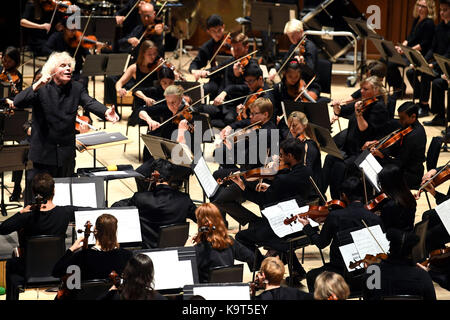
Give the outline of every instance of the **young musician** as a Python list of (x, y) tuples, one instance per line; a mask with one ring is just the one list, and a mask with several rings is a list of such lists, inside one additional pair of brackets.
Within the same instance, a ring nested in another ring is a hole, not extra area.
[(204, 203), (197, 208), (195, 212), (199, 229), (198, 233), (193, 240), (195, 243), (195, 247), (199, 277), (200, 283), (208, 282), (208, 275), (211, 269), (215, 267), (226, 266), (233, 266), (235, 259), (241, 261), (247, 262), (248, 266), (253, 270), (254, 256), (253, 251), (248, 249), (228, 235), (223, 219), (217, 207), (211, 203)]
[(154, 176), (153, 187), (149, 190), (135, 193), (132, 198), (123, 200), (112, 206), (133, 206), (138, 207), (141, 226), (141, 232), (144, 245), (149, 248), (154, 248), (158, 246), (159, 230), (161, 226), (185, 222), (187, 217), (196, 222), (195, 213), (195, 206), (188, 194), (179, 191), (173, 188), (170, 184), (174, 176), (176, 166), (166, 160), (158, 159), (152, 162), (150, 169), (152, 178)]
[(343, 153), (343, 160), (327, 154), (323, 167), (323, 184), (324, 192), (330, 185), (330, 192), (333, 199), (340, 197), (339, 187), (352, 167), (357, 157), (361, 152), (361, 148), (367, 140), (372, 140), (371, 137), (380, 137), (384, 134), (383, 129), (388, 119), (388, 113), (385, 104), (385, 91), (381, 83), (378, 78), (373, 76), (366, 79), (361, 82), (361, 90), (362, 100), (342, 106), (338, 103), (333, 104), (334, 113), (338, 116), (344, 117), (349, 119), (348, 128), (334, 137), (337, 145)]
[(0, 99), (0, 104), (6, 103), (9, 107), (13, 106), (13, 100), (15, 95), (22, 91), (23, 81), (23, 76), (17, 69), (20, 63), (20, 53), (18, 49), (14, 47), (7, 47), (2, 53), (0, 72), (0, 81), (10, 83), (10, 89), (11, 95), (8, 97), (4, 97)]
[(29, 155), (33, 163), (33, 167), (29, 179), (39, 172), (48, 172), (54, 177), (67, 177), (72, 175), (75, 167), (75, 127), (77, 111), (80, 105), (88, 111), (93, 112), (98, 116), (114, 123), (119, 119), (113, 108), (108, 108), (89, 96), (84, 86), (80, 83), (72, 80), (72, 73), (75, 62), (67, 52), (53, 53), (42, 68), (42, 77), (34, 84), (18, 94), (14, 100), (14, 105), (19, 108), (33, 107), (33, 126)]
[(344, 278), (339, 274), (332, 272), (324, 271), (317, 277), (315, 282), (314, 299), (317, 300), (346, 300), (350, 295), (350, 289)]
[(285, 267), (282, 261), (277, 257), (267, 257), (262, 262), (260, 270), (256, 275), (256, 282), (263, 285), (264, 291), (253, 299), (258, 300), (312, 300), (312, 295), (296, 288), (286, 287), (282, 287), (281, 283), (284, 277)]
[(317, 276), (324, 271), (331, 271), (343, 275), (352, 290), (356, 289), (358, 284), (353, 284), (350, 278), (346, 277), (346, 267), (339, 250), (340, 242), (340, 237), (342, 234), (364, 228), (363, 219), (368, 226), (381, 225), (381, 219), (376, 215), (365, 209), (363, 204), (364, 196), (364, 189), (362, 181), (356, 177), (349, 177), (342, 185), (340, 189), (341, 193), (340, 199), (347, 204), (346, 208), (332, 211), (327, 216), (321, 229), (320, 234), (309, 224), (309, 220), (302, 218), (297, 219), (304, 225), (303, 232), (307, 234), (313, 244), (322, 249), (330, 245), (330, 262), (321, 267), (310, 270), (306, 275), (309, 292), (314, 292), (314, 286)]
[(399, 120), (402, 130), (408, 129), (412, 131), (404, 135), (400, 140), (390, 147), (382, 150), (376, 148), (375, 146), (370, 149), (373, 155), (379, 158), (382, 164), (393, 163), (400, 167), (403, 172), (407, 184), (410, 189), (417, 189), (419, 188), (424, 169), (423, 164), (425, 160), (426, 136), (425, 130), (418, 120), (418, 105), (411, 102), (404, 102), (398, 109)]

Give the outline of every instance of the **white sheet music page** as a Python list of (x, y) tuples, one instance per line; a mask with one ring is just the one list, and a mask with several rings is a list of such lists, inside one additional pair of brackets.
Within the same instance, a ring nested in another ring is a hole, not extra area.
[[(387, 253), (389, 250), (389, 242), (386, 237), (379, 225), (369, 227), (371, 233), (365, 228), (355, 231), (350, 233), (360, 256), (364, 258), (367, 254), (374, 255), (381, 253)], [(372, 237), (371, 232), (373, 235)], [(375, 241), (374, 236), (376, 239)]]
[(52, 201), (54, 204), (59, 206), (72, 205), (70, 197), (70, 184), (68, 183), (55, 183), (55, 189), (54, 196)]
[(128, 175), (128, 173), (124, 171), (100, 171), (98, 172), (93, 172), (92, 174), (95, 176), (115, 176), (124, 175)]
[(97, 202), (96, 186), (95, 183), (72, 183), (72, 204), (75, 206), (80, 206), (96, 208), (98, 207)]
[(450, 234), (450, 199), (446, 201), (435, 207), (435, 210), (442, 222), (448, 233)]
[(377, 190), (379, 192), (381, 191), (380, 190), (378, 186), (378, 173), (382, 170), (382, 166), (379, 163), (371, 153), (368, 153), (365, 160), (361, 162), (359, 166), (364, 172), (366, 176)]
[[(84, 225), (89, 220), (94, 227), (97, 218), (104, 213), (110, 214), (117, 218), (118, 222), (117, 237), (118, 242), (120, 243), (141, 242), (142, 240), (139, 216), (137, 208), (121, 209), (108, 208), (97, 210), (77, 211), (75, 213), (75, 227), (77, 231), (79, 229), (84, 230)], [(89, 244), (95, 244), (95, 239), (92, 233), (89, 238)], [(83, 233), (79, 234), (77, 232), (77, 238), (84, 237)], [(92, 227), (91, 231), (95, 230)]]
[(194, 167), (194, 171), (196, 176), (207, 196), (209, 198), (214, 195), (217, 190), (219, 186), (217, 182), (214, 178), (209, 169), (206, 162), (203, 157), (200, 157), (198, 161), (196, 166)]
[(194, 285), (193, 292), (194, 295), (199, 295), (203, 297), (207, 300), (250, 300), (250, 292), (248, 284), (247, 286), (207, 286), (195, 287)]
[(358, 267), (354, 269), (350, 269), (349, 267), (350, 263), (357, 261), (362, 259), (354, 243), (353, 243), (348, 244), (343, 246), (340, 246), (339, 249), (343, 258), (345, 264), (348, 271), (351, 272), (361, 268), (362, 267)]

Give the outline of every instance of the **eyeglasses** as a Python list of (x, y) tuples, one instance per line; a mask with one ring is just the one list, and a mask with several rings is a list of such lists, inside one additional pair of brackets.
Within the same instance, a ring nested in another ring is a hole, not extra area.
[(415, 5), (419, 8), (427, 9), (427, 6), (425, 5), (419, 4), (417, 4)]
[(247, 80), (243, 81), (248, 85), (252, 85), (255, 81), (256, 83), (257, 79), (253, 79), (251, 80)]

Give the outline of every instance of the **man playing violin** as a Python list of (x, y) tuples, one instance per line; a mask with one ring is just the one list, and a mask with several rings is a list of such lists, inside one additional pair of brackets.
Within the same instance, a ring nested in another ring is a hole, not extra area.
[[(143, 40), (150, 40), (157, 46), (158, 50), (160, 56), (164, 57), (164, 49), (162, 43), (162, 34), (164, 29), (164, 25), (155, 21), (156, 15), (155, 10), (153, 4), (149, 3), (142, 3), (139, 7), (139, 13), (141, 21), (141, 24), (137, 25), (129, 34), (122, 38), (118, 40), (119, 48), (120, 52), (130, 53), (132, 50), (137, 53), (141, 44)], [(139, 39), (143, 36), (142, 40)]]
[(363, 202), (364, 198), (364, 188), (361, 179), (356, 177), (349, 177), (341, 186), (341, 191), (340, 200), (347, 204), (347, 208), (331, 211), (326, 218), (319, 234), (310, 224), (309, 220), (299, 217), (298, 219), (304, 226), (303, 232), (310, 238), (311, 242), (321, 249), (330, 245), (330, 262), (319, 268), (310, 270), (306, 275), (308, 287), (310, 293), (314, 293), (314, 286), (316, 277), (324, 271), (330, 271), (342, 274), (352, 290), (356, 289), (357, 284), (347, 276), (346, 268), (339, 249), (340, 244), (340, 237), (345, 234), (364, 228), (363, 219), (368, 226), (381, 225), (381, 219), (376, 215), (364, 208)]
[[(424, 128), (418, 120), (418, 105), (411, 102), (404, 102), (398, 109), (399, 120), (402, 131), (409, 128), (413, 129), (401, 138), (394, 144), (386, 149), (381, 150), (375, 146), (370, 148), (371, 153), (380, 159), (381, 164), (393, 163), (402, 169), (407, 184), (410, 189), (419, 189), (421, 180), (424, 170), (423, 162), (425, 161), (426, 135)], [(364, 148), (378, 141), (370, 141), (365, 144)]]
[[(138, 8), (143, 4), (150, 1), (138, 0), (130, 0), (118, 10), (114, 14), (117, 25), (122, 26), (122, 34), (126, 35), (130, 33), (140, 22), (140, 17)], [(125, 18), (128, 14), (128, 16), (125, 20)]]
[(19, 108), (33, 107), (33, 126), (29, 156), (33, 163), (33, 168), (29, 177), (30, 181), (37, 172), (48, 172), (54, 177), (67, 177), (72, 176), (75, 165), (75, 119), (80, 105), (87, 110), (108, 121), (115, 122), (119, 120), (113, 108), (108, 108), (88, 95), (86, 88), (80, 83), (72, 80), (72, 71), (76, 61), (66, 52), (60, 53), (56, 52), (51, 55), (42, 69), (42, 77), (35, 83), (17, 95), (14, 100), (14, 105)]

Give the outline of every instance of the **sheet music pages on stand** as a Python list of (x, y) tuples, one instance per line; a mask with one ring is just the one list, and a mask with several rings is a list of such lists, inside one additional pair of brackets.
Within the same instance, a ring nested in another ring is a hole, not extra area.
[(151, 258), (154, 266), (154, 285), (156, 290), (181, 288), (185, 285), (194, 284), (192, 268), (192, 264), (190, 260), (179, 260), (177, 250), (164, 250), (160, 251), (142, 252)]
[[(291, 217), (291, 215), (295, 215), (307, 212), (309, 210), (309, 206), (304, 206), (300, 208), (297, 203), (295, 199), (281, 202), (273, 206), (267, 207), (260, 212), (267, 218), (272, 229), (277, 236), (281, 238), (283, 237), (303, 230), (303, 226), (300, 222), (292, 223), (289, 225), (285, 225), (284, 220)], [(312, 227), (318, 226), (318, 223), (308, 218), (309, 221)]]
[(201, 186), (205, 192), (208, 198), (210, 198), (215, 195), (216, 192), (219, 187), (219, 185), (212, 175), (206, 162), (203, 157), (200, 157), (197, 163), (193, 169), (196, 176)]
[(450, 199), (446, 201), (435, 207), (435, 210), (442, 222), (445, 228), (450, 235)]
[[(363, 170), (365, 175), (369, 180), (375, 189), (379, 192), (381, 191), (378, 185), (378, 176), (379, 172), (383, 169), (382, 167), (372, 154), (367, 150), (365, 150), (356, 161), (358, 167), (362, 169)], [(358, 163), (358, 160), (362, 160), (362, 161)]]
[(193, 291), (193, 295), (199, 295), (203, 297), (207, 300), (250, 300), (250, 293), (249, 286), (216, 286), (210, 285), (212, 286), (204, 286), (194, 287)]
[[(95, 182), (90, 183), (55, 183), (55, 192), (53, 200), (53, 203), (60, 206), (70, 205), (97, 208), (96, 187)], [(70, 198), (72, 193), (72, 199)]]

